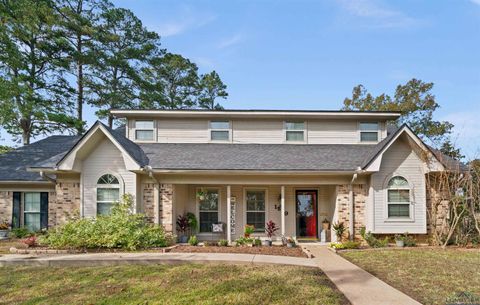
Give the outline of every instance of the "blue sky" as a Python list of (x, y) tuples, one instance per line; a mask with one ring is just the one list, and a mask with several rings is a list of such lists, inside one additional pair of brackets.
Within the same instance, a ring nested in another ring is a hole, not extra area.
[[(116, 6), (131, 9), (149, 29), (157, 31), (162, 37), (162, 45), (171, 52), (183, 54), (198, 64), (201, 72), (217, 71), (228, 86), (229, 98), (221, 104), (227, 108), (318, 109), (339, 109), (355, 85), (362, 84), (374, 94), (393, 93), (395, 86), (414, 77), (436, 83), (433, 91), (441, 107), (435, 119), (451, 121), (456, 125), (454, 139), (469, 157), (477, 156), (480, 151), (480, 21), (480, 0), (421, 1), (417, 0), (389, 1), (382, 0), (266, 1), (198, 1), (114, 0)], [(92, 109), (86, 109), (89, 125), (95, 121)], [(8, 136), (2, 134), (7, 143), (11, 143)]]

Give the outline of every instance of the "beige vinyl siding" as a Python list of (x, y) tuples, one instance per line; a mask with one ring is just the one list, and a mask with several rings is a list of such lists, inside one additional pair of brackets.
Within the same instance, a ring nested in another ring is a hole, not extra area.
[(157, 121), (158, 138), (158, 142), (163, 143), (208, 143), (210, 139), (208, 131), (208, 120), (204, 119), (163, 119)]
[(308, 144), (354, 144), (359, 142), (358, 123), (355, 121), (320, 121), (308, 121)]
[(119, 178), (120, 186), (120, 194), (125, 193), (129, 193), (133, 195), (135, 200), (137, 189), (137, 183), (136, 174), (126, 170), (125, 163), (122, 154), (110, 140), (104, 138), (90, 154), (83, 160), (82, 167), (82, 181), (83, 193), (84, 215), (87, 217), (95, 217), (97, 212), (96, 201), (96, 189), (98, 178), (104, 174), (110, 173)]
[[(373, 199), (374, 208), (373, 209), (373, 218), (374, 222), (372, 228), (374, 233), (402, 233), (406, 232), (413, 233), (426, 233), (426, 198), (425, 181), (424, 164), (420, 158), (405, 140), (404, 138), (400, 138), (384, 153), (379, 172), (372, 175)], [(397, 175), (402, 176), (407, 179), (411, 187), (410, 191), (410, 195), (413, 214), (410, 221), (396, 221), (388, 218), (387, 209), (387, 184), (389, 179)]]
[[(302, 121), (297, 119), (284, 118), (286, 120), (278, 119), (235, 119), (231, 120), (224, 118), (231, 122), (231, 143), (240, 144), (281, 144), (286, 143), (285, 138), (284, 121), (289, 120)], [(355, 120), (307, 120), (305, 126), (306, 130), (305, 139), (307, 144), (360, 144), (359, 121)], [(155, 121), (157, 136), (157, 142), (162, 143), (210, 143), (209, 122), (209, 118), (189, 119), (173, 119), (163, 118)], [(135, 132), (134, 125), (135, 119), (128, 119), (129, 130), (127, 133), (130, 140), (135, 141)], [(386, 130), (384, 122), (379, 122), (379, 141), (386, 137)]]
[(283, 121), (277, 120), (234, 120), (232, 128), (233, 128), (233, 143), (240, 144), (250, 143), (259, 144), (279, 144), (284, 142)]

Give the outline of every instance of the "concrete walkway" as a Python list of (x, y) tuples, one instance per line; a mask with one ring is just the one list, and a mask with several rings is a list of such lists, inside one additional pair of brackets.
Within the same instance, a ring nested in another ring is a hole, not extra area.
[(317, 265), (329, 278), (353, 305), (422, 305), (410, 297), (389, 285), (329, 250), (324, 246), (305, 244), (303, 246), (315, 256), (314, 260)]
[(318, 267), (312, 259), (282, 256), (264, 255), (242, 254), (212, 253), (90, 253), (88, 254), (64, 254), (47, 255), (9, 254), (0, 256), (0, 267), (9, 266), (99, 266), (129, 264), (171, 264), (194, 263), (222, 263), (245, 264), (275, 264), (290, 265), (312, 267)]

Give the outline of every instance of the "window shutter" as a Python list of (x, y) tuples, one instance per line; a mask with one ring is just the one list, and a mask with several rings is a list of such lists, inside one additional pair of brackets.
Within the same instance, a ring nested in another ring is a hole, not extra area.
[(21, 207), (21, 193), (19, 192), (13, 192), (13, 207), (12, 222), (11, 226), (12, 228), (16, 228), (20, 227)]
[(43, 192), (41, 193), (40, 194), (40, 225), (41, 229), (45, 229), (48, 228), (48, 192)]

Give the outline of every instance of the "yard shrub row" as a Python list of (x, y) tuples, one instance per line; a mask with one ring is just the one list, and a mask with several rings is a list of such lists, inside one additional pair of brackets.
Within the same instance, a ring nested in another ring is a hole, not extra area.
[(131, 195), (125, 195), (120, 202), (114, 205), (110, 215), (100, 216), (94, 219), (84, 218), (72, 220), (61, 226), (49, 230), (46, 235), (40, 237), (39, 244), (55, 248), (121, 248), (129, 250), (135, 250), (141, 248), (160, 247), (164, 247), (173, 243), (173, 236), (165, 231), (162, 226), (149, 224), (144, 220), (144, 215), (132, 213), (133, 201)]

